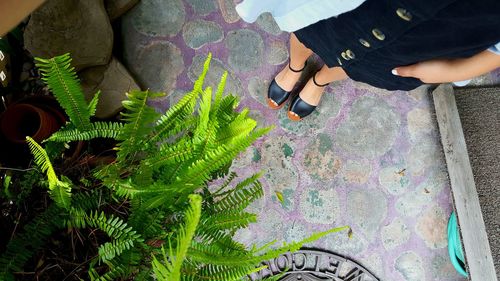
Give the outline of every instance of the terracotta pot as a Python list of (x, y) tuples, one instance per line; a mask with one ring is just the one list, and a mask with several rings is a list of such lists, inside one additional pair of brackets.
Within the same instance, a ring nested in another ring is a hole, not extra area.
[(3, 114), (0, 121), (0, 129), (5, 137), (5, 138), (14, 143), (25, 143), (26, 136), (32, 137), (35, 141), (40, 142), (48, 137), (53, 133), (59, 129), (61, 125), (54, 113), (33, 105), (20, 103), (10, 106)]

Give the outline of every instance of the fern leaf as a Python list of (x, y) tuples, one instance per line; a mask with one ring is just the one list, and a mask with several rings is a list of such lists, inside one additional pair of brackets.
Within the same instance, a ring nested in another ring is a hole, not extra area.
[(97, 108), (97, 106), (101, 92), (99, 89), (98, 92), (94, 95), (92, 99), (88, 105), (88, 110), (91, 117), (93, 117), (95, 115)]
[(156, 120), (158, 113), (151, 107), (147, 103), (149, 98), (159, 97), (163, 95), (162, 93), (153, 93), (149, 91), (133, 91), (127, 94), (128, 100), (123, 101), (123, 105), (126, 111), (121, 113), (126, 123), (117, 138), (117, 139), (122, 141), (119, 146), (118, 158), (123, 159), (128, 155), (144, 149), (141, 145), (152, 130), (152, 123)]
[(245, 209), (250, 203), (263, 196), (264, 192), (261, 183), (257, 180), (261, 177), (261, 173), (257, 173), (239, 183), (232, 189), (223, 196), (219, 195), (220, 199), (209, 208), (215, 213), (226, 212), (232, 210), (237, 211), (241, 211)]
[(153, 269), (155, 274), (159, 280), (177, 281), (181, 281), (181, 268), (195, 234), (201, 215), (202, 204), (202, 200), (201, 196), (195, 194), (189, 195), (190, 205), (185, 214), (185, 221), (184, 225), (180, 227), (176, 238), (177, 242), (175, 250), (170, 242), (169, 243), (168, 257), (163, 248), (162, 247), (163, 257), (163, 264), (158, 261), (154, 255), (153, 258)]
[(75, 128), (63, 129), (56, 132), (45, 141), (62, 142), (69, 142), (74, 141), (89, 140), (97, 138), (110, 138), (115, 139), (120, 134), (123, 129), (124, 125), (122, 123), (114, 122), (92, 122), (88, 130), (82, 131)]
[(63, 181), (59, 181), (55, 186), (54, 189), (49, 192), (49, 193), (54, 201), (55, 202), (61, 207), (62, 207), (67, 210), (70, 209), (71, 205), (71, 184), (67, 182)]
[(51, 196), (56, 203), (60, 206), (68, 210), (70, 206), (71, 186), (69, 182), (64, 182), (59, 180), (54, 170), (50, 160), (45, 150), (29, 136), (27, 136), (26, 139), (31, 152), (33, 154), (35, 162), (46, 175), (47, 175), (49, 186)]
[(26, 139), (31, 152), (34, 157), (35, 163), (39, 166), (42, 171), (47, 174), (49, 185), (49, 189), (53, 190), (57, 184), (58, 184), (59, 180), (54, 170), (50, 160), (45, 150), (35, 141), (31, 137), (27, 136)]
[(207, 152), (207, 155), (205, 159), (199, 160), (192, 164), (188, 169), (186, 174), (182, 176), (184, 183), (199, 187), (204, 182), (210, 180), (210, 173), (220, 168), (229, 163), (242, 151), (248, 147), (257, 139), (268, 132), (272, 128), (262, 128), (264, 129), (259, 129), (253, 132), (246, 138), (238, 141), (228, 146), (222, 145)]
[(200, 94), (194, 90), (186, 95), (176, 104), (169, 109), (166, 113), (162, 115), (156, 123), (153, 135), (149, 138), (148, 143), (154, 143), (163, 139), (165, 139), (179, 132), (180, 131), (179, 126), (182, 125), (186, 118), (193, 113), (197, 98)]
[(72, 60), (69, 53), (49, 59), (35, 58), (36, 64), (40, 71), (43, 77), (42, 78), (54, 95), (69, 117), (71, 122), (79, 129), (83, 131), (90, 128), (90, 114), (88, 106), (84, 98), (84, 95), (75, 71), (71, 64)]
[(229, 72), (225, 71), (222, 76), (218, 86), (217, 89), (215, 97), (214, 102), (213, 108), (218, 109), (222, 100), (223, 95), (225, 88), (225, 87), (227, 80), (228, 73)]
[(145, 165), (158, 169), (159, 167), (175, 163), (180, 163), (186, 161), (193, 156), (194, 146), (190, 139), (183, 139), (174, 145), (166, 144), (161, 145), (158, 153), (144, 161), (144, 165)]
[(262, 266), (258, 267), (252, 266), (221, 266), (208, 264), (200, 268), (194, 273), (185, 273), (182, 277), (181, 281), (196, 281), (200, 280), (223, 281), (232, 281), (247, 280), (243, 278), (252, 273), (260, 271), (267, 268), (267, 266)]
[(23, 271), (24, 264), (30, 259), (32, 255), (48, 241), (51, 234), (56, 230), (64, 227), (64, 212), (54, 204), (25, 225), (22, 232), (16, 234), (16, 235), (7, 245), (5, 250), (0, 257), (0, 280), (11, 281), (9, 280), (14, 280), (13, 272), (18, 272)]

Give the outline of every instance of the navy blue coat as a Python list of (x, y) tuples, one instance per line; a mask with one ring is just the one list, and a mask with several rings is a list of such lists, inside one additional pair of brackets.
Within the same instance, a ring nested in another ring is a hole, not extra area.
[(353, 80), (364, 82), (377, 87), (392, 90), (411, 90), (423, 84), (419, 79), (394, 76), (391, 72), (393, 68), (439, 58), (463, 58), (472, 56), (500, 42), (500, 0), (367, 0), (358, 8), (334, 18), (326, 19), (294, 32), (298, 39), (322, 58), (329, 67), (341, 66)]

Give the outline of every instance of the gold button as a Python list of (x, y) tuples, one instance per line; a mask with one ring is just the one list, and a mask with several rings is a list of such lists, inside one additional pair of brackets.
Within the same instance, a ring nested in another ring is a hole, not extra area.
[(400, 8), (396, 10), (396, 12), (399, 17), (406, 21), (410, 21), (412, 20), (412, 16), (411, 13), (409, 13), (406, 9)]
[(385, 34), (380, 30), (376, 28), (372, 30), (372, 33), (375, 37), (376, 38), (381, 41), (385, 40)]
[(341, 55), (345, 60), (350, 60), (350, 57), (346, 55), (348, 54), (346, 52), (342, 52)]
[(367, 41), (361, 38), (362, 39), (359, 39), (360, 44), (361, 44), (366, 47), (368, 48), (371, 47), (371, 44)]
[(337, 56), (337, 60), (340, 66), (342, 66), (342, 62)]
[(354, 51), (353, 53), (349, 48), (347, 51), (346, 49), (346, 53), (347, 57), (351, 58), (349, 59), (354, 59), (355, 57)]

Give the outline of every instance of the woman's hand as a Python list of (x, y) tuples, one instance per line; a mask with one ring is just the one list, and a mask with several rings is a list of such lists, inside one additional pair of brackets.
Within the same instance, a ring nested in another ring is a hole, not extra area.
[(457, 77), (456, 70), (453, 66), (453, 60), (446, 60), (434, 60), (426, 61), (411, 65), (395, 68), (392, 74), (404, 77), (411, 77), (419, 79), (425, 83), (443, 83), (455, 81), (460, 81), (455, 77)]
[(426, 61), (407, 66), (397, 67), (392, 71), (394, 75), (405, 77), (413, 77), (419, 79), (425, 83), (443, 83), (461, 81), (471, 79), (494, 70), (500, 66), (500, 55), (494, 53), (490, 51), (486, 50), (478, 54), (468, 58), (458, 59), (439, 59)]

